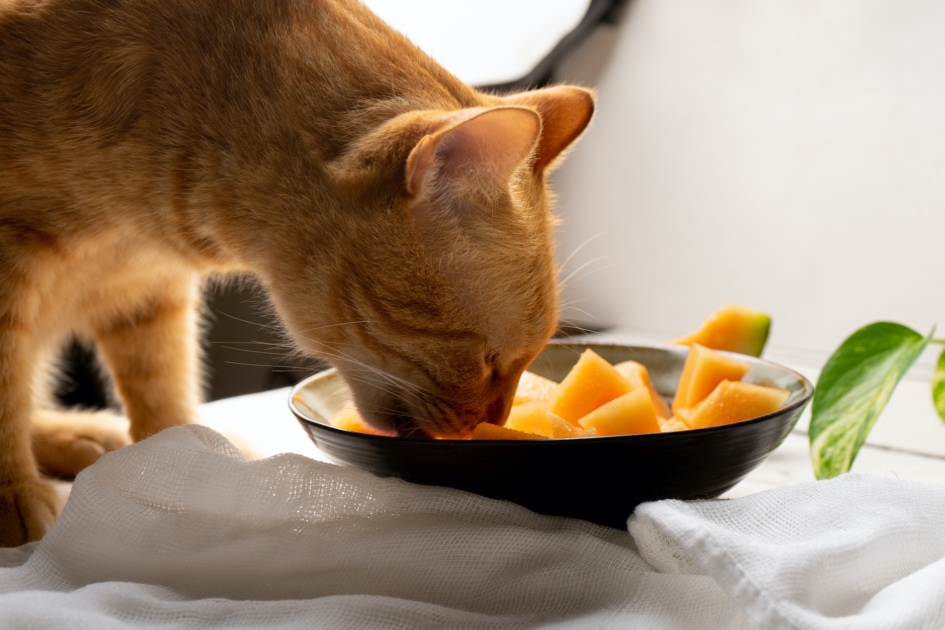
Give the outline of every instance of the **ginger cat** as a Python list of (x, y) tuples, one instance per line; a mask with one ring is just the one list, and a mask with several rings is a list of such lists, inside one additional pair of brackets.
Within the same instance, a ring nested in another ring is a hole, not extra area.
[(133, 441), (194, 420), (200, 392), (197, 330), (202, 277), (240, 271), (259, 276), (298, 348), (333, 363), (347, 380), (366, 420), (408, 434), (464, 434), (482, 420), (503, 421), (521, 373), (556, 328), (558, 303), (547, 176), (564, 150), (585, 130), (595, 106), (590, 91), (565, 85), (501, 97), (468, 88), (355, 0), (0, 0), (0, 546), (39, 539), (56, 517), (58, 499), (38, 470), (71, 475), (128, 439), (96, 426), (94, 417), (52, 409), (42, 382), (59, 346), (72, 334), (94, 342), (115, 386)]

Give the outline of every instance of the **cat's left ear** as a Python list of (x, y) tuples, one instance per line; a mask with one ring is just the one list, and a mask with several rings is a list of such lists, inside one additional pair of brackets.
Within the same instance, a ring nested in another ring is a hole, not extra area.
[(541, 116), (542, 132), (533, 166), (534, 171), (538, 173), (548, 170), (556, 164), (560, 155), (585, 131), (595, 110), (595, 100), (592, 92), (583, 88), (571, 86), (556, 86), (516, 94), (504, 98), (506, 103), (534, 108)]
[(406, 164), (406, 189), (411, 196), (423, 196), (433, 189), (448, 186), (487, 186), (507, 185), (513, 174), (532, 153), (539, 137), (541, 126), (540, 116), (528, 108), (503, 106), (484, 109), (467, 109), (443, 117), (441, 128), (434, 133), (424, 136), (411, 151)]

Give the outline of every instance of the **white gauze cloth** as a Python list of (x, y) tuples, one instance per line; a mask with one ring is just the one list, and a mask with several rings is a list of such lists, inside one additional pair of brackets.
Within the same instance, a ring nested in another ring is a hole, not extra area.
[(665, 501), (640, 505), (624, 532), (573, 520), (537, 515), (515, 505), (449, 489), (418, 486), (289, 454), (247, 462), (226, 439), (204, 426), (174, 428), (106, 456), (79, 476), (60, 519), (41, 542), (0, 553), (0, 628), (334, 628), (645, 628), (649, 629), (768, 628), (932, 629), (945, 627), (945, 486), (853, 475), (776, 490), (734, 500), (693, 502)]

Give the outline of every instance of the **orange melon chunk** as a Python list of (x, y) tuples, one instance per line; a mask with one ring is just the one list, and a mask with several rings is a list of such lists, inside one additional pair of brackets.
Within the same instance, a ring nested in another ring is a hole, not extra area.
[(648, 371), (645, 366), (635, 361), (628, 360), (615, 365), (615, 369), (627, 380), (632, 389), (644, 388), (648, 391), (656, 413), (658, 417), (666, 419), (672, 415), (669, 407), (664, 399), (655, 389), (652, 384)]
[(714, 349), (734, 352), (760, 357), (767, 340), (771, 324), (771, 317), (765, 313), (735, 304), (729, 304), (716, 310), (703, 322), (698, 330), (674, 340), (672, 344), (685, 345), (699, 344)]
[(606, 403), (583, 417), (579, 422), (580, 426), (586, 429), (596, 429), (599, 435), (604, 436), (646, 433), (657, 433), (661, 431), (660, 423), (648, 391), (644, 388), (640, 388)]
[(474, 429), (471, 435), (471, 440), (542, 440), (548, 438), (534, 434), (513, 430), (505, 427), (483, 422), (477, 425)]
[(552, 413), (537, 403), (529, 402), (513, 407), (504, 425), (505, 427), (513, 430), (535, 434), (550, 438), (589, 437), (597, 435), (596, 431), (583, 430), (573, 425), (562, 418)]
[(661, 432), (671, 432), (687, 430), (689, 428), (683, 421), (676, 417), (672, 417), (665, 419), (659, 418)]
[(527, 402), (535, 402), (547, 405), (557, 392), (558, 387), (558, 383), (530, 372), (525, 371), (522, 375), (519, 382), (514, 399), (513, 405), (518, 405)]
[(676, 416), (692, 429), (718, 426), (755, 418), (771, 413), (780, 409), (789, 395), (789, 391), (778, 388), (756, 385), (735, 381), (725, 380), (719, 384), (709, 396), (694, 408), (688, 409), (680, 409)]
[(608, 362), (588, 348), (581, 355), (578, 361), (572, 368), (559, 386), (557, 391), (549, 406), (551, 412), (576, 425), (581, 418), (602, 405), (630, 392), (631, 388), (626, 379)]
[(672, 406), (672, 411), (677, 414), (680, 408), (693, 408), (713, 392), (717, 385), (725, 380), (738, 381), (749, 371), (749, 364), (734, 358), (726, 356), (697, 344), (693, 345), (685, 362)]
[(395, 432), (386, 432), (376, 428), (364, 421), (360, 415), (354, 403), (349, 402), (342, 406), (332, 417), (330, 421), (333, 426), (339, 429), (366, 434), (384, 436), (395, 436)]

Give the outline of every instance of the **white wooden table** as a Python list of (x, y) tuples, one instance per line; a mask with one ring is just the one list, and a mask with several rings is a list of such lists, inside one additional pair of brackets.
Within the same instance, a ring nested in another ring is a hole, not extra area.
[[(931, 401), (929, 381), (925, 372), (918, 369), (916, 374), (908, 373), (900, 383), (854, 462), (852, 471), (896, 478), (945, 484), (945, 424), (938, 417)], [(809, 454), (808, 428), (810, 417), (809, 405), (793, 431), (777, 450), (760, 466), (725, 496), (734, 497), (814, 479)], [(764, 357), (793, 368), (815, 384), (821, 365), (813, 365), (802, 356), (781, 356), (772, 352)]]

